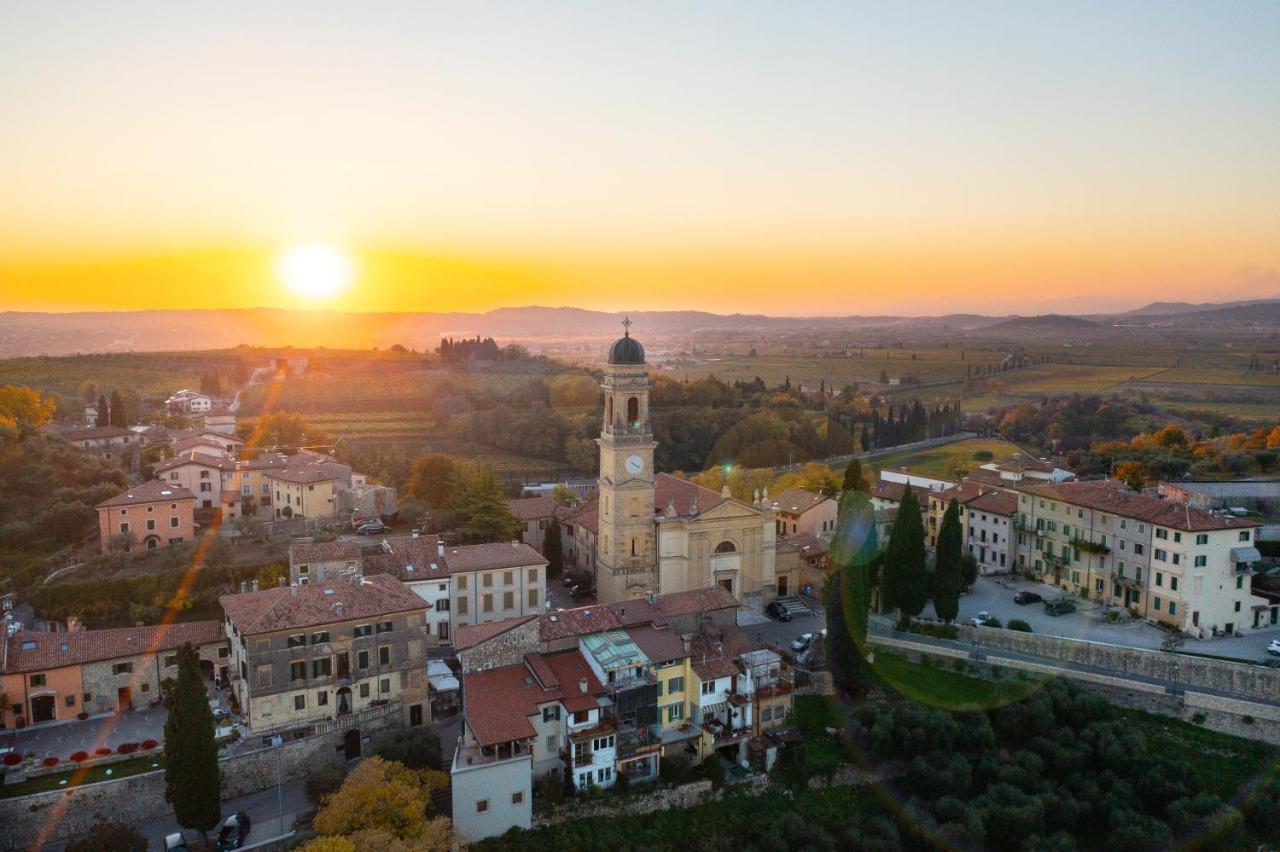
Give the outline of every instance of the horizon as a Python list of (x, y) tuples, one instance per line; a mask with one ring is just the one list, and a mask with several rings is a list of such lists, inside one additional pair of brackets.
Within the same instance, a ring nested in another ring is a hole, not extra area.
[[(916, 3), (886, 8), (826, 4), (786, 11), (762, 5), (646, 6), (440, 8), (400, 1), (352, 15), (326, 5), (235, 6), (221, 16), (191, 8), (73, 3), (0, 12), (0, 123), (12, 145), (0, 167), (0, 310), (315, 307), (381, 312), (481, 312), (517, 302), (578, 305), (594, 310), (734, 310), (778, 316), (1106, 313), (1157, 301), (1234, 301), (1280, 292), (1280, 129), (1279, 6), (1129, 3), (1031, 11), (981, 4), (956, 10)], [(320, 292), (281, 284), (279, 259), (298, 244), (331, 246), (352, 271)]]

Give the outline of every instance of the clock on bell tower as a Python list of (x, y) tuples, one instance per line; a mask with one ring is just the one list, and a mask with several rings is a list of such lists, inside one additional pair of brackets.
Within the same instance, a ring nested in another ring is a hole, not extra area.
[(626, 318), (624, 336), (612, 344), (601, 387), (604, 393), (604, 415), (601, 434), (597, 440), (600, 450), (597, 558), (598, 601), (605, 603), (639, 597), (650, 590), (656, 592), (656, 539), (654, 487), (654, 451), (656, 447), (649, 419), (649, 384), (642, 345), (629, 335), (630, 320)]

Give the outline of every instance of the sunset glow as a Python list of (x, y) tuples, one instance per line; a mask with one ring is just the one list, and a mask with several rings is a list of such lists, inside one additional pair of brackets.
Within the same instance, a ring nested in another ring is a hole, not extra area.
[(309, 301), (317, 302), (330, 300), (348, 288), (355, 273), (355, 265), (347, 254), (334, 246), (324, 243), (306, 243), (289, 247), (279, 255), (276, 264), (277, 273), (287, 289), (294, 295)]

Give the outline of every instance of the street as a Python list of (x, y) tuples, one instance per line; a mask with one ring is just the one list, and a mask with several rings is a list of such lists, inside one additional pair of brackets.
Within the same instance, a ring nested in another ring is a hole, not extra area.
[(790, 622), (782, 622), (764, 615), (743, 610), (739, 610), (738, 623), (744, 634), (749, 638), (775, 646), (789, 651), (792, 641), (804, 633), (816, 633), (826, 626), (824, 609), (819, 601), (811, 598), (801, 598), (802, 602), (812, 611), (812, 615), (801, 615), (793, 617)]

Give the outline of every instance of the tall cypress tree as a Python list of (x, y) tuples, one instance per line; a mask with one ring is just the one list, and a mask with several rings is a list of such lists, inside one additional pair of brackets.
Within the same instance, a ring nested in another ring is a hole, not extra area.
[(166, 799), (172, 806), (179, 825), (207, 832), (217, 825), (221, 817), (220, 790), (220, 772), (214, 735), (214, 721), (200, 672), (198, 655), (191, 643), (184, 643), (178, 650), (178, 675), (165, 727), (165, 767)]
[(961, 584), (962, 534), (958, 502), (953, 498), (944, 514), (937, 540), (933, 588), (934, 609), (939, 618), (946, 622), (952, 622), (958, 613)]
[(918, 501), (909, 487), (904, 492), (884, 556), (884, 572), (881, 586), (886, 604), (897, 610), (900, 619), (918, 615), (928, 599), (928, 583), (923, 526)]
[(122, 399), (118, 391), (113, 391), (111, 395), (110, 406), (110, 425), (121, 428), (127, 428), (127, 423), (124, 404)]
[(97, 414), (96, 425), (100, 427), (105, 427), (110, 425), (110, 413), (107, 401), (104, 395), (99, 395), (97, 405)]
[(829, 577), (824, 593), (827, 612), (827, 652), (829, 666), (838, 687), (846, 694), (858, 695), (865, 691), (872, 679), (872, 672), (866, 660), (866, 643), (868, 612), (870, 601), (870, 570), (879, 550), (876, 534), (875, 517), (867, 493), (856, 490), (847, 490), (840, 497), (836, 531), (831, 544), (831, 557), (836, 568)]
[(563, 569), (563, 554), (561, 528), (558, 519), (553, 517), (544, 533), (542, 553), (548, 562), (548, 578), (553, 579), (559, 576)]
[(868, 488), (859, 459), (853, 457), (850, 461), (845, 471), (842, 486), (844, 491), (849, 492), (868, 492)]

